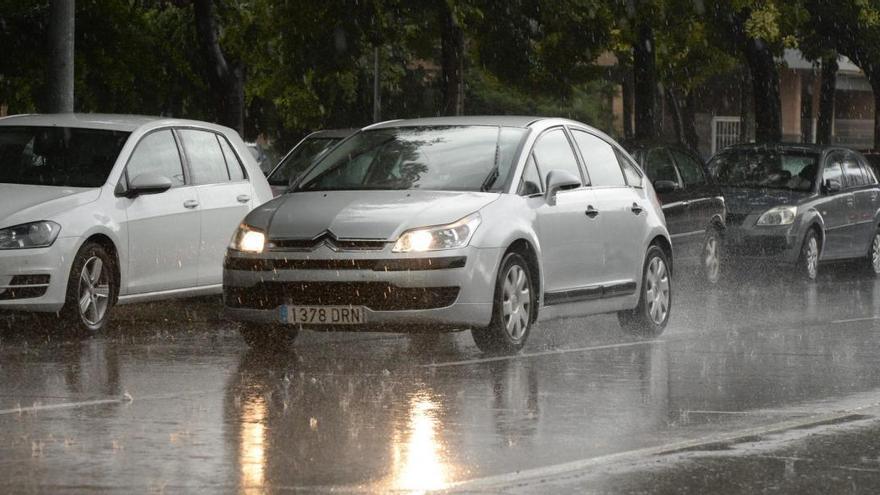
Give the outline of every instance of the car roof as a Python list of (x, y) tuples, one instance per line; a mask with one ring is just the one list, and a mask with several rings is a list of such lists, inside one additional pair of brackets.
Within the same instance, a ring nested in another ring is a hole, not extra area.
[(735, 150), (771, 150), (794, 151), (801, 151), (817, 153), (821, 154), (828, 150), (835, 149), (850, 149), (844, 146), (834, 145), (823, 145), (807, 143), (778, 142), (780, 143), (751, 143), (737, 144), (726, 147), (720, 152)]
[(308, 135), (307, 138), (320, 139), (343, 139), (348, 137), (357, 132), (360, 129), (352, 128), (347, 128), (345, 129), (328, 129), (316, 131)]
[(519, 127), (525, 128), (539, 121), (547, 119), (546, 117), (522, 116), (499, 115), (495, 116), (483, 115), (485, 116), (461, 116), (439, 117), (420, 118), (403, 120), (393, 120), (374, 124), (365, 128), (370, 130), (375, 129), (405, 127), (436, 126), (477, 125)]
[(218, 125), (200, 121), (153, 116), (91, 113), (63, 113), (61, 114), (36, 114), (16, 115), (0, 118), (0, 126), (49, 126), (112, 130), (132, 132), (139, 128), (147, 125), (154, 126), (174, 125), (179, 126), (195, 126), (208, 127), (216, 129), (226, 129)]

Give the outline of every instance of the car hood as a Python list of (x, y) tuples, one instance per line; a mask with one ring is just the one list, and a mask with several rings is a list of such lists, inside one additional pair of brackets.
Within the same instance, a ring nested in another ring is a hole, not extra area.
[(100, 188), (81, 188), (8, 184), (0, 184), (0, 228), (3, 228), (28, 222), (51, 219), (57, 214), (96, 200), (100, 194)]
[(726, 187), (722, 189), (728, 213), (737, 214), (747, 214), (755, 212), (762, 212), (775, 206), (786, 205), (795, 205), (812, 195), (812, 193), (787, 190), (748, 188), (736, 188)]
[(404, 231), (411, 228), (451, 223), (480, 209), (499, 197), (495, 193), (422, 191), (405, 190), (401, 191), (337, 191), (292, 193), (279, 197), (255, 211), (248, 220), (253, 226), (266, 229), (270, 238), (297, 239), (312, 239), (327, 231), (342, 239), (371, 239), (394, 240)]

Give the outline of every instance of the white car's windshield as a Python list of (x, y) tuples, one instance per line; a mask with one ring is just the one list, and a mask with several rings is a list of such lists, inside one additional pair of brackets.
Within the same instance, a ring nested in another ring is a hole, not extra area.
[(295, 190), (366, 190), (370, 189), (399, 190), (413, 189), (463, 191), (499, 191), (505, 183), (519, 145), (528, 130), (521, 128), (486, 126), (434, 126), (430, 127), (405, 127), (362, 131), (333, 150), (304, 176)]
[(742, 149), (726, 151), (716, 156), (707, 166), (716, 183), (722, 186), (769, 189), (785, 189), (804, 192), (812, 190), (816, 177), (819, 158), (818, 153), (796, 150)]
[(118, 156), (130, 133), (121, 131), (57, 127), (27, 126), (0, 126), (0, 183), (74, 187), (98, 187), (104, 184)]

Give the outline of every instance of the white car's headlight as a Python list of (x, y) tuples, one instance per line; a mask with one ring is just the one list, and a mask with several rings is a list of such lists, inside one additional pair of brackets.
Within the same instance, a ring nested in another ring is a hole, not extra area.
[(789, 225), (793, 223), (797, 213), (797, 206), (779, 206), (771, 209), (762, 214), (757, 221), (756, 225), (761, 226), (768, 226)]
[(0, 229), (0, 250), (38, 248), (51, 246), (57, 238), (60, 232), (61, 228), (57, 223), (50, 221), (40, 221), (9, 227), (4, 229)]
[(414, 229), (404, 232), (397, 241), (393, 248), (393, 252), (401, 253), (443, 250), (462, 248), (468, 245), (475, 231), (481, 222), (481, 217), (477, 212), (448, 225), (437, 226)]
[(245, 224), (241, 224), (233, 236), (229, 249), (237, 251), (251, 253), (259, 253), (263, 252), (266, 238), (263, 232), (250, 226)]

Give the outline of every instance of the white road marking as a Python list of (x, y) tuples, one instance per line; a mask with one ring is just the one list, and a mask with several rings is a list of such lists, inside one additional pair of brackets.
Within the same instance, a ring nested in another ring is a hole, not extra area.
[(762, 436), (775, 433), (817, 425), (854, 416), (854, 410), (829, 414), (822, 414), (809, 417), (787, 420), (768, 425), (739, 430), (732, 432), (715, 434), (689, 440), (684, 440), (656, 446), (638, 449), (524, 470), (462, 481), (451, 486), (447, 491), (468, 491), (478, 489), (485, 490), (498, 489), (515, 484), (522, 485), (529, 482), (535, 482), (552, 477), (574, 473), (605, 464), (679, 452), (721, 443), (734, 442), (745, 438)]
[[(25, 406), (7, 409), (0, 409), (0, 416), (7, 415), (32, 413), (42, 411), (60, 410), (111, 404), (126, 404), (135, 402), (135, 398), (126, 393), (117, 398), (96, 399), (84, 401), (50, 404), (35, 404), (31, 406)], [(136, 401), (157, 400), (165, 400), (189, 397), (196, 395), (201, 395), (215, 393), (223, 389), (209, 390), (187, 391), (177, 393), (161, 394), (138, 397)]]
[(847, 319), (838, 320), (834, 320), (830, 323), (835, 324), (841, 324), (857, 322), (880, 320), (880, 316), (872, 316), (870, 317), (866, 317)]
[(645, 341), (576, 348), (559, 349), (529, 353), (467, 360), (436, 363), (431, 363), (420, 365), (422, 367), (434, 368), (460, 366), (500, 361), (520, 359), (570, 353), (576, 353), (619, 348), (657, 344), (666, 342), (662, 340), (650, 340)]

